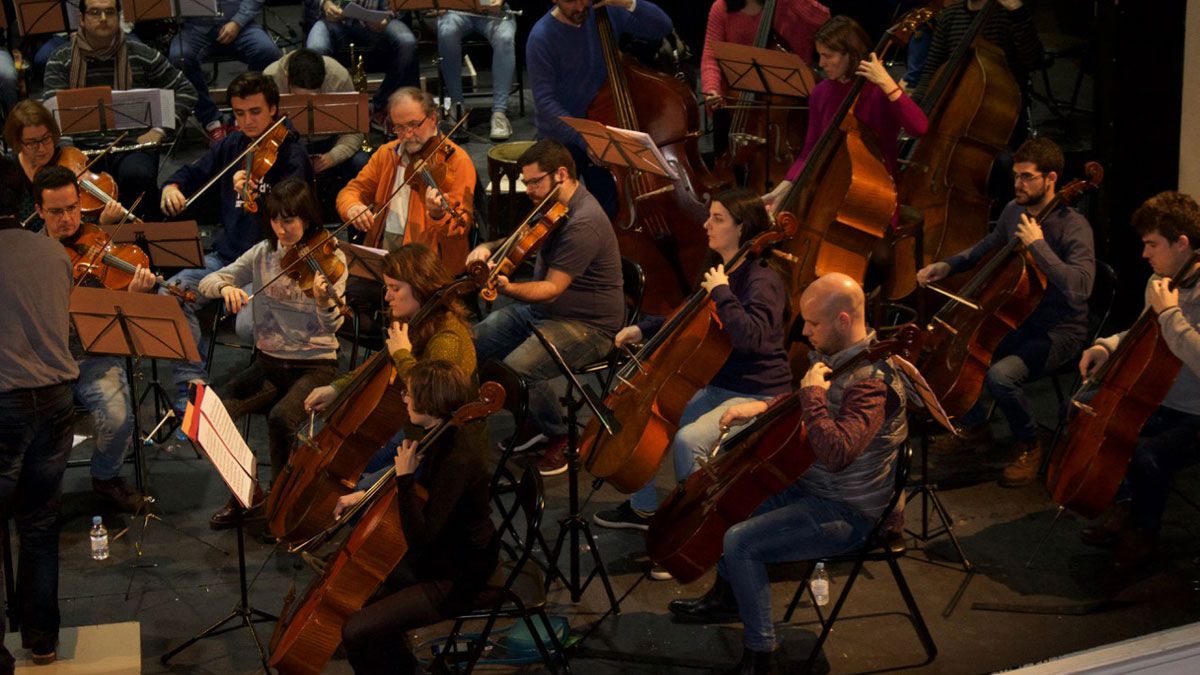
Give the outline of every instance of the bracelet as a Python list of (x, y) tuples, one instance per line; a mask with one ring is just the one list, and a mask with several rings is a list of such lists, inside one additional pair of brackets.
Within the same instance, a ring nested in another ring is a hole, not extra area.
[(902, 92), (903, 90), (901, 86), (897, 85), (895, 88), (887, 93), (886, 96), (890, 101), (892, 96), (897, 92)]

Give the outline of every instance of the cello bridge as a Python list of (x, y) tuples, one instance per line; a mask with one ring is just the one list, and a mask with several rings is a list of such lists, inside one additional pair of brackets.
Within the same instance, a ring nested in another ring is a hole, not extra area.
[(735, 144), (741, 144), (748, 145), (752, 144), (757, 145), (766, 145), (766, 139), (760, 136), (744, 133), (732, 133), (730, 136), (730, 141)]

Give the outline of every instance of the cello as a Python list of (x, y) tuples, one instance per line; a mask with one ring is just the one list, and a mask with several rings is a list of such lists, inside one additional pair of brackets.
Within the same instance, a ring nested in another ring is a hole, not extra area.
[[(367, 492), (363, 499), (339, 519), (333, 528), (340, 528), (356, 513), (364, 510), (363, 517), (329, 562), (321, 576), (310, 585), (300, 603), (291, 611), (292, 596), (286, 602), (270, 644), (270, 665), (284, 675), (319, 674), (341, 642), (341, 629), (346, 619), (359, 610), (376, 591), (408, 551), (397, 503), (395, 468), (391, 466)], [(455, 411), (453, 417), (428, 432), (418, 444), (417, 454), (421, 454), (451, 427), (457, 427), (460, 434), (467, 423), (485, 418), (503, 405), (505, 394), (503, 387), (494, 382), (486, 382), (480, 388), (479, 400), (465, 405)], [(332, 533), (322, 532), (318, 535), (323, 542)]]
[[(1171, 351), (1162, 335), (1157, 312), (1148, 306), (1145, 311), (1125, 334), (1112, 355), (1085, 380), (1071, 402), (1074, 412), (1065, 437), (1056, 446), (1047, 473), (1047, 487), (1054, 502), (1090, 518), (1098, 517), (1111, 503), (1126, 472), (1142, 428), (1166, 396), (1184, 364)], [(1169, 282), (1170, 289), (1190, 288), (1200, 281), (1200, 267)], [(1193, 268), (1200, 259), (1200, 254), (1194, 253), (1183, 269)]]
[(697, 277), (708, 247), (702, 224), (708, 219), (707, 203), (710, 196), (724, 187), (705, 167), (698, 152), (699, 111), (693, 94), (683, 82), (637, 65), (631, 58), (620, 53), (606, 6), (593, 10), (609, 78), (590, 104), (585, 117), (615, 127), (648, 133), (678, 177), (674, 180), (623, 168), (612, 168), (618, 191), (618, 213), (613, 222), (621, 254), (639, 263), (646, 276), (643, 310), (651, 314), (666, 314), (690, 292), (691, 281)]
[[(724, 444), (724, 451), (717, 455), (725, 435), (718, 439), (708, 459), (671, 493), (651, 518), (646, 536), (647, 552), (651, 559), (668, 570), (681, 583), (691, 583), (714, 566), (722, 555), (724, 534), (732, 526), (747, 519), (765, 500), (790, 486), (803, 475), (816, 460), (804, 428), (800, 392), (796, 391), (772, 402), (766, 410)], [(907, 352), (917, 341), (921, 330), (914, 325), (908, 324), (897, 329), (893, 338), (872, 344), (827, 375), (832, 380), (866, 362), (873, 362)]]
[[(580, 443), (581, 455), (589, 472), (624, 493), (633, 493), (652, 479), (670, 445), (686, 403), (717, 374), (731, 353), (732, 347), (723, 329), (707, 290), (700, 289), (663, 324), (662, 328), (615, 374), (617, 384), (603, 402), (623, 424), (617, 435), (608, 435), (595, 417), (589, 421)], [(750, 264), (749, 256), (761, 257), (768, 248), (785, 240), (791, 233), (771, 228), (744, 243), (725, 267), (730, 274), (742, 264)]]
[[(1018, 237), (1014, 237), (990, 257), (950, 301), (933, 316), (927, 328), (918, 366), (947, 412), (955, 418), (964, 415), (979, 396), (995, 350), (1007, 335), (1021, 325), (1038, 306), (1046, 288), (1046, 278)], [(1064, 208), (1084, 193), (1097, 187), (1103, 180), (1103, 168), (1097, 162), (1089, 162), (1085, 167), (1088, 178), (1074, 181), (1056, 193), (1053, 199), (1036, 214), (1035, 220), (1040, 221), (1057, 209)], [(977, 306), (973, 307), (958, 299), (964, 299)]]
[[(967, 248), (987, 234), (990, 199), (987, 191), (988, 179), (994, 159), (1007, 143), (1016, 124), (1021, 104), (1020, 90), (1006, 63), (1004, 51), (982, 37), (982, 29), (998, 3), (990, 0), (980, 11), (952, 55), (938, 70), (920, 105), (929, 121), (927, 133), (917, 141), (899, 184), (899, 201), (921, 212), (923, 219), (923, 260), (914, 267), (920, 267)], [(909, 277), (891, 293), (895, 297), (905, 297), (917, 287), (915, 277)]]

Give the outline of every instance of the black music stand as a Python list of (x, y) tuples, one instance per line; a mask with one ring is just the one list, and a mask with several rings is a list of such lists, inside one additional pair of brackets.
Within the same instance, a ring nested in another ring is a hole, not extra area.
[[(771, 100), (773, 96), (783, 96), (796, 99), (807, 99), (816, 83), (811, 70), (797, 54), (726, 42), (713, 42), (712, 49), (728, 90), (744, 92), (765, 94), (762, 107), (768, 120), (773, 108), (800, 106), (772, 106)], [(764, 182), (763, 192), (769, 192), (773, 186), (770, 177), (770, 151), (768, 138), (743, 139), (763, 146)]]
[[(620, 425), (611, 412), (586, 385), (581, 383), (555, 346), (535, 324), (529, 322), (529, 327), (569, 384), (566, 394), (560, 399), (567, 410), (568, 426), (568, 442), (565, 454), (568, 466), (568, 515), (559, 521), (560, 531), (548, 560), (548, 573), (545, 581), (547, 589), (556, 578), (561, 578), (570, 592), (572, 602), (579, 602), (586, 587), (596, 578), (600, 578), (608, 598), (612, 613), (620, 614), (619, 605), (588, 522), (581, 514), (579, 499), (579, 471), (580, 467), (578, 421), (578, 412), (585, 405), (591, 410), (603, 428), (610, 434), (620, 433)], [(580, 533), (586, 538), (593, 561), (593, 569), (586, 579), (581, 582), (580, 557)], [(568, 533), (570, 537), (569, 565), (570, 577), (564, 575), (557, 563)]]

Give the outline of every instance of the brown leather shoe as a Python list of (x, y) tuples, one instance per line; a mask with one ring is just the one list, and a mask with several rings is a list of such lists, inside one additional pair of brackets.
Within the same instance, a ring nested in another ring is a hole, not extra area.
[(135, 513), (145, 504), (145, 499), (142, 493), (132, 486), (119, 475), (111, 479), (103, 480), (92, 477), (92, 487), (94, 492), (111, 500), (120, 506), (126, 513)]
[(958, 428), (958, 436), (947, 433), (938, 435), (930, 439), (928, 447), (930, 453), (936, 455), (950, 455), (965, 452), (976, 452), (986, 450), (992, 439), (991, 425), (986, 422), (977, 426), (968, 428)]
[[(210, 517), (210, 528), (214, 530), (228, 529), (237, 526), (237, 512), (240, 507), (239, 503), (232, 495), (224, 506)], [(252, 507), (244, 513), (244, 520), (262, 517), (262, 512), (265, 501), (265, 495), (260, 487), (256, 486), (252, 501)]]
[(1114, 572), (1121, 573), (1132, 571), (1144, 565), (1154, 554), (1158, 538), (1158, 533), (1135, 529), (1127, 529), (1121, 536), (1114, 550), (1112, 566)]
[(1130, 518), (1130, 504), (1128, 500), (1115, 503), (1101, 520), (1084, 528), (1080, 533), (1081, 542), (1088, 545), (1100, 547), (1111, 547), (1119, 540), (1122, 531), (1128, 526)]
[(1036, 477), (1041, 464), (1044, 452), (1040, 441), (1016, 443), (1019, 453), (1017, 457), (1005, 467), (1002, 475), (998, 482), (1000, 486), (1010, 488), (1023, 486), (1032, 482)]

